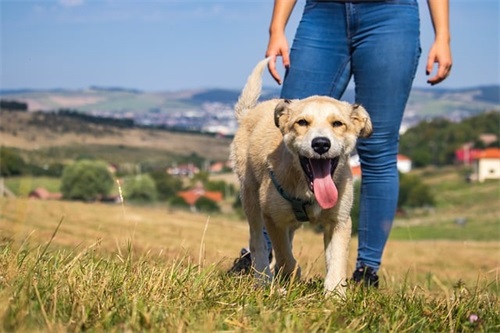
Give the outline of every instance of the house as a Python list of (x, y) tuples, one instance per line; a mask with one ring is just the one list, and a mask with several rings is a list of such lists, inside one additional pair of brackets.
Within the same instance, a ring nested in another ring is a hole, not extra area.
[(398, 154), (397, 157), (397, 167), (400, 173), (407, 173), (411, 171), (412, 169), (412, 160), (408, 157), (404, 155), (400, 154)]
[(487, 148), (480, 153), (476, 160), (475, 164), (477, 172), (477, 179), (479, 182), (483, 182), (487, 179), (500, 179), (500, 148)]
[(184, 176), (191, 177), (196, 174), (200, 172), (200, 169), (190, 162), (189, 164), (186, 164), (176, 165), (167, 169), (167, 173), (171, 175), (180, 176)]
[(38, 187), (30, 192), (28, 196), (30, 198), (44, 200), (59, 200), (63, 197), (61, 193), (56, 193), (50, 192), (46, 189), (42, 187)]
[[(398, 153), (397, 158), (397, 167), (399, 172), (403, 173), (407, 173), (411, 171), (412, 169), (412, 160), (408, 157), (404, 155)], [(350, 157), (349, 163), (351, 167), (351, 172), (355, 180), (361, 178), (361, 168), (360, 164), (359, 157), (357, 154)]]
[(199, 198), (204, 197), (209, 199), (215, 202), (221, 202), (223, 199), (223, 193), (218, 191), (207, 191), (204, 189), (202, 184), (197, 184), (195, 187), (189, 190), (185, 191), (178, 192), (177, 195), (183, 198), (193, 211), (195, 210), (195, 203)]
[(480, 154), (482, 150), (481, 149), (473, 148), (473, 143), (467, 143), (455, 151), (455, 156), (456, 162), (460, 163), (461, 164), (470, 165), (473, 161), (477, 159)]

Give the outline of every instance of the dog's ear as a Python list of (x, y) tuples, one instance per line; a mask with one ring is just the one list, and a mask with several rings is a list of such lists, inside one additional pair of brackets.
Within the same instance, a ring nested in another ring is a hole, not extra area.
[(287, 114), (288, 108), (291, 102), (290, 100), (286, 99), (285, 99), (281, 101), (276, 105), (274, 113), (274, 120), (276, 127), (280, 128), (280, 119), (283, 115)]
[(372, 123), (369, 115), (365, 108), (358, 104), (353, 104), (352, 106), (351, 119), (358, 133), (359, 137), (366, 138), (370, 136), (373, 132)]
[(283, 115), (287, 114), (288, 108), (291, 102), (291, 100), (287, 99), (285, 99), (281, 101), (276, 105), (274, 115), (274, 120), (276, 127), (280, 128), (280, 119)]

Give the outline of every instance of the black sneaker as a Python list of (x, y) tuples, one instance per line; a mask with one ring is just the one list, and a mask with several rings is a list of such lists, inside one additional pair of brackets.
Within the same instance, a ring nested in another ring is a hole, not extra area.
[(352, 279), (354, 282), (359, 283), (363, 283), (364, 286), (378, 288), (379, 284), (379, 278), (373, 268), (366, 266), (360, 266), (362, 267), (356, 269), (353, 274)]
[[(251, 269), (252, 261), (251, 254), (249, 250), (245, 248), (242, 248), (240, 252), (240, 257), (235, 259), (233, 263), (233, 266), (228, 270), (228, 274), (237, 275), (242, 275), (250, 273)], [(269, 262), (271, 262), (273, 258), (272, 250), (269, 254)]]
[(232, 267), (228, 270), (228, 274), (235, 275), (244, 275), (250, 273), (251, 269), (252, 262), (251, 255), (250, 251), (245, 248), (242, 248), (240, 252), (240, 257), (235, 259)]

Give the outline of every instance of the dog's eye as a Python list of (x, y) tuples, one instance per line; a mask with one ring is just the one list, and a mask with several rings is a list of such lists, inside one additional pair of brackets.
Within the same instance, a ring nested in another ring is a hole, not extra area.
[(340, 121), (334, 121), (332, 124), (333, 127), (339, 127), (343, 126), (343, 123)]
[(309, 124), (307, 120), (303, 119), (301, 119), (297, 121), (297, 124), (300, 126), (308, 126), (308, 124)]

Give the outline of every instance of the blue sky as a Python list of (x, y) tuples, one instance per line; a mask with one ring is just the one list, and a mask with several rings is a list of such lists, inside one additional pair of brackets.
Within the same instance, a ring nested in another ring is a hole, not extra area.
[[(264, 57), (273, 0), (228, 0), (222, 1), (200, 0), (30, 0), (0, 0), (0, 89), (32, 88), (37, 89), (63, 88), (70, 89), (84, 88), (94, 85), (133, 88), (148, 91), (172, 91), (184, 89), (211, 88), (240, 89), (256, 62)], [(451, 0), (451, 14), (452, 44), (454, 62), (452, 74), (440, 87), (447, 88), (461, 88), (491, 84), (500, 84), (499, 36), (500, 26), (500, 0)], [(425, 1), (419, 0), (421, 16), (421, 37), (423, 53), (414, 86), (426, 87), (425, 60), (434, 35)], [(299, 0), (288, 26), (287, 33), (291, 42), (305, 0)], [(265, 85), (276, 85), (266, 72)]]

